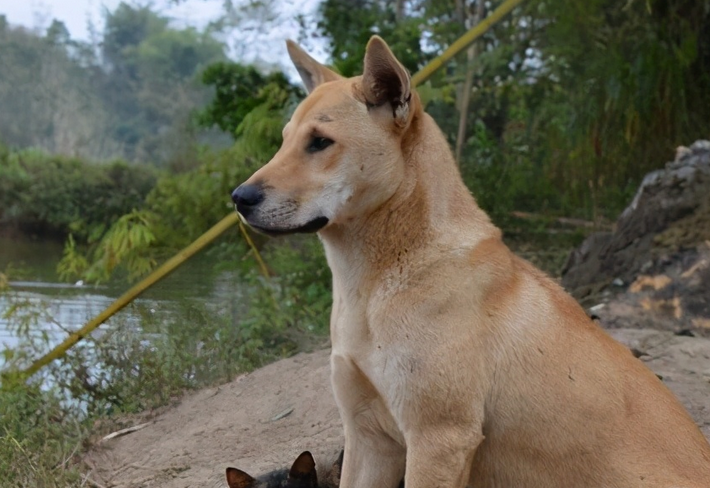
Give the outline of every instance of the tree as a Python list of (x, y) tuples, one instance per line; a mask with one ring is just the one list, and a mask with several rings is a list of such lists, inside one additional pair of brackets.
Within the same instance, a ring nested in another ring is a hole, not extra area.
[(372, 35), (377, 34), (385, 38), (393, 51), (398, 58), (411, 73), (417, 71), (429, 57), (421, 48), (421, 19), (417, 17), (402, 17), (402, 13), (405, 9), (404, 2), (400, 1), (395, 2), (386, 0), (326, 0), (321, 4), (320, 11), (321, 19), (317, 25), (319, 33), (328, 39), (333, 66), (344, 76), (353, 76), (361, 73), (366, 44)]
[(138, 76), (132, 63), (132, 52), (136, 50), (140, 44), (152, 35), (158, 34), (168, 29), (168, 19), (160, 16), (147, 6), (139, 7), (134, 7), (122, 1), (113, 12), (106, 12), (105, 29), (103, 34), (102, 47), (104, 59), (108, 67), (121, 71), (126, 71), (125, 75), (134, 78)]
[[(422, 89), (429, 108), (456, 149), (464, 177), (486, 209), (505, 214), (512, 209), (536, 209), (590, 216), (602, 212), (613, 216), (627, 201), (630, 192), (644, 173), (663, 162), (676, 146), (706, 135), (710, 117), (710, 1), (658, 0), (620, 3), (609, 0), (559, 2), (528, 0), (480, 38), (476, 56), (462, 55), (453, 60)], [(419, 62), (449, 46), (471, 23), (463, 20), (485, 3), (459, 0), (376, 2), (327, 0), (322, 4), (319, 32), (330, 39), (333, 65), (346, 75), (358, 74), (364, 45), (371, 34), (379, 33), (395, 45), (395, 54), (406, 60), (407, 52), (397, 52), (399, 26), (415, 26), (408, 40), (412, 46), (427, 46)], [(451, 87), (461, 86), (458, 107)], [(502, 1), (485, 2), (489, 11), (495, 9)]]
[(64, 24), (54, 20), (44, 38), (20, 28), (3, 27), (0, 31), (0, 94), (0, 132), (5, 143), (15, 147), (42, 147), (49, 151), (78, 156), (111, 157), (116, 155), (117, 148), (106, 142), (107, 124), (106, 114), (86, 72), (89, 68), (81, 64), (82, 59), (75, 55), (82, 46), (70, 38)]
[(191, 114), (209, 100), (209, 90), (198, 83), (201, 71), (212, 62), (225, 60), (224, 45), (212, 37), (209, 31), (200, 32), (193, 28), (177, 29), (170, 26), (168, 19), (147, 7), (137, 7), (122, 3), (115, 10), (107, 12), (101, 48), (71, 39), (65, 25), (55, 20), (43, 35), (8, 26), (3, 20), (0, 26), (0, 134), (5, 143), (16, 148), (37, 147), (55, 153), (99, 159), (121, 158), (159, 164), (190, 156), (205, 133), (197, 131)]
[(283, 73), (279, 72), (263, 75), (255, 68), (234, 63), (220, 62), (210, 66), (203, 72), (202, 79), (203, 83), (215, 88), (215, 96), (208, 106), (200, 113), (199, 120), (202, 125), (208, 127), (216, 125), (222, 130), (236, 137), (237, 131), (246, 116), (257, 107), (267, 102), (269, 95), (275, 87), (292, 97), (302, 96), (301, 90), (291, 85)]
[(191, 126), (191, 113), (208, 100), (208, 91), (196, 84), (200, 71), (212, 62), (225, 60), (224, 45), (206, 32), (199, 32), (193, 28), (175, 29), (170, 27), (168, 19), (146, 7), (134, 7), (122, 2), (115, 11), (107, 13), (103, 45), (104, 61), (109, 74), (101, 88), (101, 93), (115, 117), (113, 137), (121, 143), (128, 158), (146, 161), (164, 161), (173, 159), (189, 150), (189, 146), (196, 144), (196, 133)]

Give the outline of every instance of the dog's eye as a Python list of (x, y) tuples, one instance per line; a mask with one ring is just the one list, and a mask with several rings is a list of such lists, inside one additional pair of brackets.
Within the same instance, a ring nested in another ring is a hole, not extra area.
[(334, 141), (330, 139), (323, 137), (313, 137), (309, 144), (307, 148), (307, 152), (312, 153), (321, 151), (325, 149), (334, 143)]

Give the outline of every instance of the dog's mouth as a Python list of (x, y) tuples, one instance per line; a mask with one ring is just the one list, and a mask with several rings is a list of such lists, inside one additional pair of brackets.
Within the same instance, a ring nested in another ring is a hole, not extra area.
[(300, 226), (287, 228), (269, 227), (264, 226), (251, 222), (240, 214), (241, 219), (255, 230), (263, 234), (270, 236), (276, 236), (300, 233), (313, 233), (318, 231), (325, 227), (328, 223), (329, 219), (323, 216), (314, 218), (305, 224)]

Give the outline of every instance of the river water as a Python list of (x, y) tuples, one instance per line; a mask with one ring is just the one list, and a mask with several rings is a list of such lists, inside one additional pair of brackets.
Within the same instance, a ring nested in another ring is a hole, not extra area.
[[(66, 336), (68, 330), (76, 330), (99, 313), (129, 288), (130, 284), (123, 280), (98, 286), (60, 282), (55, 268), (62, 255), (62, 244), (50, 241), (39, 241), (26, 238), (14, 238), (0, 237), (0, 271), (8, 275), (11, 289), (10, 294), (0, 294), (0, 352), (7, 348), (13, 348), (18, 345), (17, 320), (6, 317), (11, 308), (18, 303), (31, 304), (41, 312), (31, 326), (30, 334), (45, 334), (52, 346), (60, 343)], [(152, 312), (169, 313), (178, 308), (178, 302), (187, 298), (199, 299), (216, 304), (228, 300), (234, 296), (234, 286), (225, 272), (216, 278), (208, 258), (197, 256), (145, 293), (130, 306), (119, 312), (121, 326), (140, 326), (139, 307)], [(113, 326), (110, 319), (102, 328)]]

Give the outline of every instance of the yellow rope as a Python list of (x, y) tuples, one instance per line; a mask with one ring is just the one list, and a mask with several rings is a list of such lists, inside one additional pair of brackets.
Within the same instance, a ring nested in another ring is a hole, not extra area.
[[(239, 224), (240, 231), (251, 249), (263, 275), (269, 277), (268, 268), (236, 212), (229, 214), (191, 244), (174, 256), (121, 296), (102, 312), (80, 329), (72, 333), (60, 344), (48, 353), (34, 362), (26, 369), (15, 375), (10, 374), (6, 377), (16, 376), (22, 379), (27, 379), (49, 363), (65, 354), (68, 350), (145, 291), (173, 271), (235, 224)], [(440, 55), (429, 63), (412, 77), (412, 84), (415, 86), (425, 81), (453, 57), (467, 47), (524, 0), (507, 0), (486, 18), (467, 32)]]
[(258, 250), (255, 246), (243, 222), (239, 219), (238, 225), (243, 237), (252, 251), (260, 267), (260, 269), (264, 277), (269, 278), (270, 274), (266, 265), (263, 259)]

